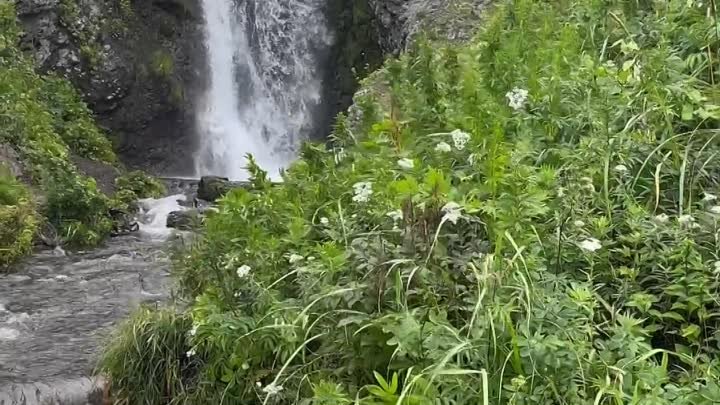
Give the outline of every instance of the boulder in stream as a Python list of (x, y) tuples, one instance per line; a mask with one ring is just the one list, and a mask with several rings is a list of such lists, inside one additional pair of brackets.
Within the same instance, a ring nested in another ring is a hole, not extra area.
[(195, 209), (190, 210), (174, 211), (169, 213), (167, 217), (167, 227), (186, 231), (196, 230), (201, 224), (202, 216), (199, 210)]
[(215, 201), (227, 193), (232, 187), (231, 183), (228, 178), (213, 176), (203, 176), (198, 185), (197, 196), (199, 199), (211, 202)]

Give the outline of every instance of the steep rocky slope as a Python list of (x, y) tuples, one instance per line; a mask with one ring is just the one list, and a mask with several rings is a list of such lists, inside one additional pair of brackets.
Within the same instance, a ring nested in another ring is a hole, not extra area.
[(117, 1), (113, 0), (17, 0), (17, 13), (25, 31), (22, 41), (23, 49), (31, 53), (42, 72), (52, 71), (72, 80), (96, 115), (100, 124), (108, 130), (122, 159), (126, 164), (164, 173), (187, 174), (187, 156), (193, 149), (193, 112), (196, 95), (194, 89), (201, 85), (203, 52), (202, 43), (202, 16), (194, 0)]

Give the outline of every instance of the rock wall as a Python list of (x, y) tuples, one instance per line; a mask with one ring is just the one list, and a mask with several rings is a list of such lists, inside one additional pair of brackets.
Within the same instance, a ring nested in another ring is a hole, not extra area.
[(17, 0), (17, 12), (25, 32), (21, 43), (24, 49), (31, 52), (42, 72), (52, 71), (70, 79), (82, 93), (85, 100), (96, 114), (100, 125), (106, 129), (124, 163), (131, 167), (144, 169), (157, 174), (191, 175), (192, 167), (187, 163), (194, 149), (194, 102), (203, 77), (202, 15), (195, 0)]
[(469, 39), (474, 33), (478, 27), (481, 12), (492, 0), (367, 0), (375, 18), (375, 25), (380, 46), (385, 53), (395, 55), (405, 51), (420, 32), (425, 32), (434, 38), (455, 41), (461, 41)]
[[(120, 158), (128, 167), (143, 169), (157, 175), (184, 176), (195, 174), (192, 161), (196, 140), (194, 117), (195, 105), (201, 97), (200, 90), (205, 87), (205, 51), (203, 43), (203, 18), (199, 0), (16, 0), (18, 16), (24, 27), (23, 48), (32, 54), (43, 73), (51, 71), (68, 78), (76, 85), (113, 141)], [(351, 104), (360, 79), (381, 66), (385, 56), (401, 54), (421, 30), (448, 40), (463, 40), (469, 38), (477, 27), (479, 13), (490, 0), (328, 0), (328, 19), (336, 36), (330, 59), (331, 68), (326, 70), (324, 99), (328, 100), (324, 122), (318, 123), (317, 139), (322, 139), (328, 132), (336, 113), (347, 109)]]

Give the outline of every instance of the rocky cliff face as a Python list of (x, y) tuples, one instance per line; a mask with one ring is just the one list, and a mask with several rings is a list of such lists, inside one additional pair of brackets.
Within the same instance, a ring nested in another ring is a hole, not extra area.
[[(54, 72), (70, 79), (78, 88), (112, 139), (123, 162), (133, 168), (141, 168), (156, 174), (180, 176), (193, 174), (192, 160), (195, 149), (195, 105), (201, 97), (200, 90), (205, 87), (205, 50), (203, 44), (203, 19), (199, 0), (16, 0), (18, 16), (24, 27), (23, 48), (32, 54), (42, 72)], [(421, 31), (449, 40), (463, 40), (472, 35), (477, 24), (479, 11), (491, 0), (328, 0), (328, 18), (337, 36), (331, 58), (333, 65), (327, 71), (324, 99), (328, 101), (326, 122), (319, 123), (319, 128), (329, 128), (334, 114), (349, 107), (358, 84), (357, 79), (380, 67), (384, 56), (401, 54)]]
[(375, 24), (380, 45), (384, 52), (397, 55), (406, 49), (420, 32), (425, 32), (432, 37), (455, 41), (469, 40), (477, 28), (480, 13), (491, 0), (367, 0), (375, 17)]
[(107, 129), (123, 161), (131, 167), (139, 167), (156, 173), (191, 174), (192, 166), (187, 164), (193, 150), (194, 125), (193, 121), (194, 101), (203, 76), (202, 16), (195, 0), (17, 0), (17, 13), (26, 33), (22, 39), (22, 47), (31, 53), (43, 72), (51, 71), (70, 79), (82, 93), (85, 100), (96, 114), (100, 125)]

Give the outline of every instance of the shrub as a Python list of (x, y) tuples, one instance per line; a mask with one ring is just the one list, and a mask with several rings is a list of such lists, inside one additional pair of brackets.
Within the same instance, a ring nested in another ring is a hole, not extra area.
[(4, 166), (0, 163), (0, 270), (30, 252), (37, 228), (38, 220), (28, 191), (24, 186), (17, 182), (13, 176), (5, 170)]
[(116, 179), (116, 187), (118, 192), (127, 191), (131, 192), (136, 195), (137, 198), (159, 198), (166, 194), (166, 188), (161, 182), (141, 171), (131, 171)]
[[(323, 145), (305, 145), (301, 158), (284, 174), (283, 183), (272, 188), (254, 166), (251, 190), (235, 189), (221, 201), (218, 214), (208, 216), (202, 238), (176, 258), (176, 271), (194, 323), (186, 338), (198, 368), (196, 381), (187, 387), (189, 403), (410, 404), (714, 404), (720, 402), (720, 283), (717, 130), (720, 118), (715, 87), (718, 42), (712, 6), (681, 0), (661, 2), (513, 0), (497, 4), (477, 39), (463, 47), (424, 43), (372, 76), (390, 90), (389, 97), (359, 96), (363, 111), (357, 123), (343, 117), (337, 124), (332, 151)], [(125, 378), (133, 372), (124, 369), (112, 378)]]
[(108, 214), (110, 202), (106, 196), (99, 192), (94, 179), (76, 175), (55, 175), (45, 186), (47, 202), (45, 208), (45, 213), (48, 221), (58, 229), (58, 234), (65, 243), (75, 246), (92, 246), (98, 244), (109, 235), (113, 227), (113, 223)]

